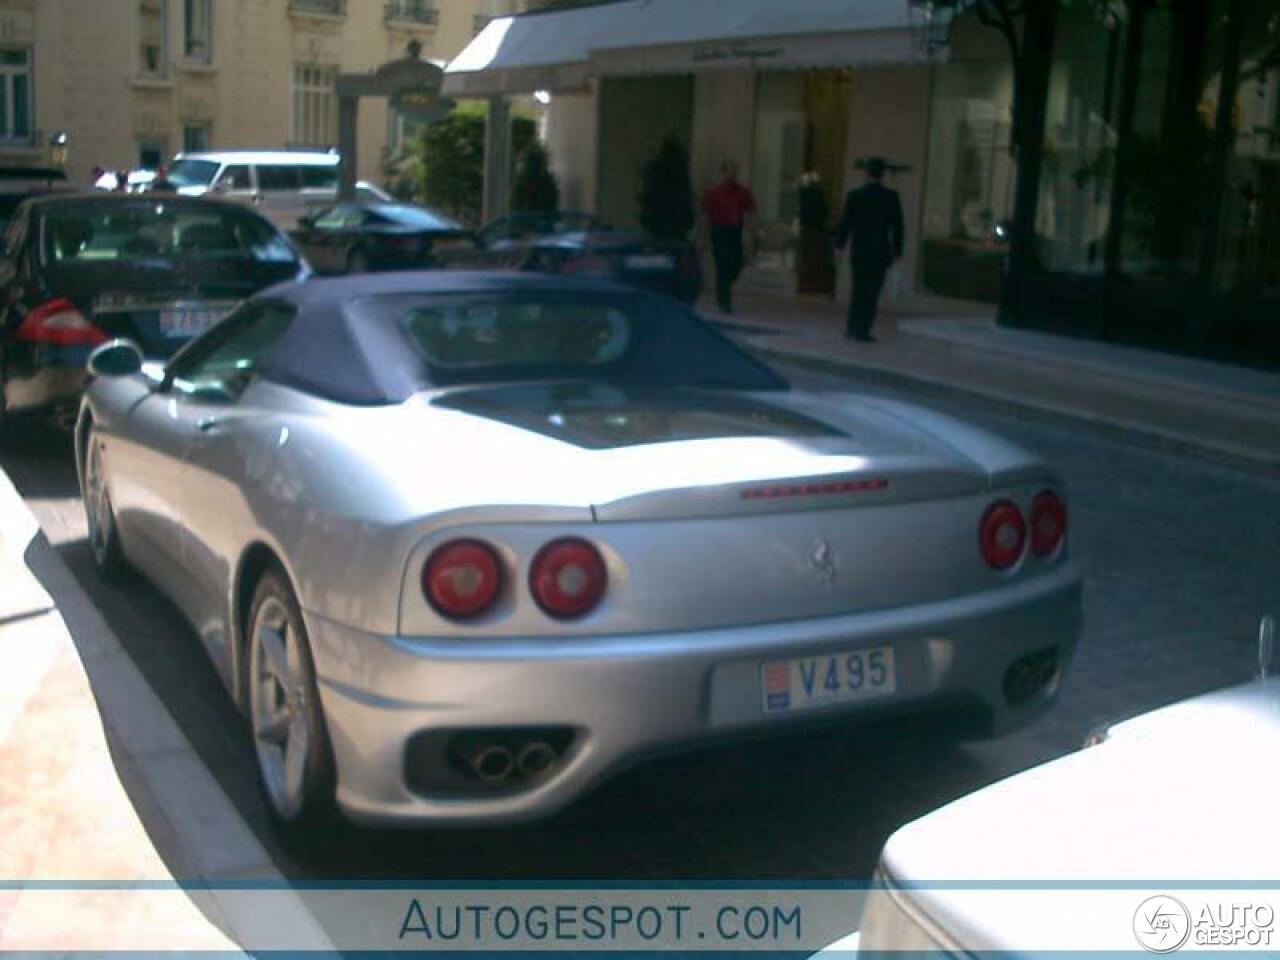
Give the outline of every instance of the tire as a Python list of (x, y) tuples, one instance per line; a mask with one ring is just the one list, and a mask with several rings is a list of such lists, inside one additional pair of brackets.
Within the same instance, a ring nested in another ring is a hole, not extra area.
[(88, 528), (88, 541), (95, 565), (103, 577), (110, 581), (118, 581), (124, 578), (129, 568), (120, 545), (118, 532), (101, 457), (101, 445), (94, 428), (90, 425), (86, 440), (82, 495)]
[(362, 247), (355, 247), (348, 253), (346, 265), (346, 272), (350, 274), (371, 272), (371, 260), (366, 250)]
[(335, 800), (336, 775), (304, 620), (297, 599), (283, 570), (273, 565), (264, 572), (256, 585), (245, 630), (249, 730), (255, 754), (259, 785), (267, 810), (281, 838), (295, 851), (313, 851), (317, 844), (329, 840), (337, 823)]

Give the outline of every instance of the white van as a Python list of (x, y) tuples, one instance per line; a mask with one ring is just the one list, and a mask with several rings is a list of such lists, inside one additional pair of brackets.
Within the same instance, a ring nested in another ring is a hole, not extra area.
[[(300, 218), (336, 201), (339, 156), (326, 152), (234, 150), (177, 154), (167, 171), (167, 176), (181, 194), (192, 195), (212, 194), (249, 203), (281, 229), (293, 229)], [(388, 201), (390, 197), (371, 183), (359, 182), (356, 187), (357, 200)]]

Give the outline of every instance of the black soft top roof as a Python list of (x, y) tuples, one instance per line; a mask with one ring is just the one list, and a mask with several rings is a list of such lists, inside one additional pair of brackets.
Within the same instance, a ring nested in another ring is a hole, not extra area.
[(533, 273), (462, 271), (419, 271), (305, 280), (277, 285), (256, 295), (251, 302), (273, 301), (293, 304), (299, 316), (256, 365), (260, 376), (311, 394), (348, 404), (369, 405), (400, 403), (421, 390), (454, 384), (441, 376), (434, 378), (416, 351), (410, 348), (400, 324), (388, 322), (386, 310), (378, 301), (394, 297), (540, 294), (550, 298), (600, 296), (635, 305), (647, 304), (654, 315), (680, 313), (701, 330), (700, 336), (718, 341), (715, 349), (702, 340), (703, 351), (683, 349), (699, 345), (686, 330), (678, 333), (670, 323), (656, 322), (645, 341), (646, 363), (669, 368), (677, 376), (685, 364), (708, 363), (711, 368), (685, 371), (686, 376), (715, 380), (717, 358), (734, 380), (758, 380), (755, 389), (775, 389), (786, 382), (703, 326), (683, 308), (663, 297), (600, 279), (552, 276)]

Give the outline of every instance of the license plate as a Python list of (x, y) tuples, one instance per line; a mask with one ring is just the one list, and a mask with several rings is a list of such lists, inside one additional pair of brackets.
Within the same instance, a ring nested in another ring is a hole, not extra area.
[(674, 258), (668, 255), (628, 255), (623, 258), (623, 268), (630, 270), (672, 270), (675, 264)]
[(173, 308), (159, 311), (159, 326), (161, 334), (169, 338), (190, 338), (200, 335), (221, 320), (227, 313), (226, 308)]
[(763, 663), (761, 674), (764, 712), (768, 714), (780, 714), (893, 694), (896, 690), (896, 674), (893, 647), (880, 647)]

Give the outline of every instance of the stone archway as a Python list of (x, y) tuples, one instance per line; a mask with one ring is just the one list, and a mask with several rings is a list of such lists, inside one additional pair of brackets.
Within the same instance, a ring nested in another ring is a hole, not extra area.
[(358, 107), (361, 97), (383, 97), (389, 99), (391, 108), (405, 117), (422, 122), (435, 121), (451, 112), (455, 105), (453, 100), (440, 96), (444, 70), (435, 64), (421, 59), (421, 45), (416, 39), (409, 42), (405, 57), (385, 63), (375, 71), (362, 74), (340, 74), (336, 81), (339, 111), (339, 145), (338, 198), (349, 201), (354, 195), (358, 164)]

